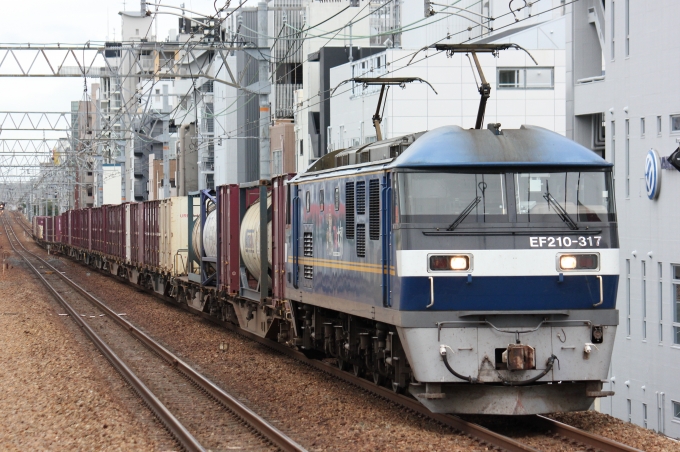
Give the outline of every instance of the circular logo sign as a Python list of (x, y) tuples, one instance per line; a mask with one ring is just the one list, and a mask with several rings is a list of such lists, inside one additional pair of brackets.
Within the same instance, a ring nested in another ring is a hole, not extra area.
[(660, 159), (658, 154), (654, 149), (650, 149), (648, 152), (645, 163), (645, 174), (646, 190), (648, 198), (653, 200), (657, 198), (660, 190)]

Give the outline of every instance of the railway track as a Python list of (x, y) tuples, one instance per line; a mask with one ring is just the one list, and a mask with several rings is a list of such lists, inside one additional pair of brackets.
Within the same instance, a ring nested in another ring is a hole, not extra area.
[[(372, 382), (341, 370), (331, 364), (321, 361), (307, 358), (304, 354), (279, 343), (261, 338), (246, 331), (241, 330), (228, 323), (219, 321), (207, 314), (196, 311), (185, 305), (180, 305), (181, 307), (235, 332), (240, 335), (277, 351), (282, 354), (289, 356), (306, 365), (322, 371), (376, 396), (389, 401), (421, 416), (429, 418), (446, 426), (477, 440), (481, 445), (491, 449), (513, 451), (534, 451), (538, 450), (521, 442), (478, 424), (468, 421), (456, 416), (431, 413), (428, 409), (414, 399), (394, 392), (389, 389), (376, 385)], [(541, 434), (548, 432), (559, 442), (566, 442), (576, 445), (584, 450), (597, 450), (607, 452), (639, 452), (639, 450), (604, 437), (592, 434), (543, 416), (526, 416), (525, 425), (531, 425), (533, 429)], [(152, 292), (147, 292), (172, 304), (178, 305), (173, 299), (159, 296)]]
[(3, 222), (5, 232), (12, 248), (36, 274), (63, 307), (66, 314), (71, 316), (113, 366), (119, 372), (184, 449), (190, 451), (202, 451), (208, 449), (233, 449), (303, 451), (302, 447), (229, 394), (211, 382), (161, 345), (119, 315), (43, 259), (24, 247), (6, 218)]
[[(368, 392), (401, 406), (418, 414), (432, 419), (476, 439), (481, 445), (508, 451), (516, 452), (538, 451), (536, 449), (478, 424), (467, 421), (457, 416), (433, 413), (413, 398), (396, 393), (389, 389), (376, 385), (372, 382), (344, 371), (328, 363), (308, 358), (302, 353), (280, 344), (260, 338), (248, 332), (237, 329), (230, 324), (221, 322), (219, 323), (235, 332), (276, 350), (301, 362), (347, 382)], [(557, 436), (566, 441), (583, 446), (585, 450), (593, 450), (607, 452), (642, 452), (639, 450), (604, 437), (592, 434), (543, 416), (527, 416), (527, 424), (531, 424), (537, 431), (550, 433)], [(204, 313), (198, 313), (207, 319), (211, 318)]]

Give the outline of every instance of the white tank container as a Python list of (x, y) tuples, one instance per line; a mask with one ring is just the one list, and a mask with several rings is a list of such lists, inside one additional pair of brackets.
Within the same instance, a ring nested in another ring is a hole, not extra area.
[[(261, 272), (260, 265), (260, 203), (256, 202), (247, 210), (240, 227), (240, 240), (239, 245), (241, 256), (248, 271), (259, 281)], [(270, 267), (272, 260), (272, 240), (268, 240), (268, 260)], [(272, 225), (270, 220), (267, 226), (267, 230), (268, 237), (272, 238)], [(271, 206), (271, 195), (267, 195), (267, 204), (268, 210)]]
[(214, 259), (217, 255), (217, 211), (215, 208), (208, 216), (205, 223), (203, 233), (203, 244), (206, 256)]
[[(199, 241), (200, 233), (200, 219), (195, 217), (194, 224), (192, 234), (192, 245), (195, 255), (200, 255), (200, 239)], [(198, 263), (198, 260), (195, 261)]]

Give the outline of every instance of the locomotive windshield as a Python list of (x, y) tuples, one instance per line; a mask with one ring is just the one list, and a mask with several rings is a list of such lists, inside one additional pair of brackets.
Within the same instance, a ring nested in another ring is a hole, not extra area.
[(505, 174), (422, 173), (399, 173), (398, 178), (398, 214), (402, 223), (432, 223), (447, 222), (453, 225), (456, 221), (475, 222), (507, 222), (507, 214), (505, 182)]
[(395, 220), (400, 223), (446, 223), (451, 230), (463, 223), (502, 223), (510, 221), (508, 213), (508, 197), (514, 197), (517, 223), (564, 223), (564, 227), (575, 229), (580, 222), (601, 222), (616, 221), (610, 172), (578, 172), (494, 173), (436, 173), (424, 172), (396, 174)]
[(523, 173), (515, 174), (515, 187), (518, 222), (556, 222), (563, 221), (568, 224), (570, 220), (574, 222), (600, 222), (615, 221), (615, 214), (612, 189), (609, 174), (602, 172), (554, 172), (550, 173)]

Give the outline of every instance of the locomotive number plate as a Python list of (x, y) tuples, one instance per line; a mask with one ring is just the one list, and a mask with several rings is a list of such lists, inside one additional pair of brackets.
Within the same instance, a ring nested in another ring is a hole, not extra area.
[(537, 237), (529, 237), (530, 245), (532, 247), (574, 248), (599, 247), (601, 240), (601, 236), (587, 236), (572, 237), (566, 236), (562, 237), (542, 236)]

